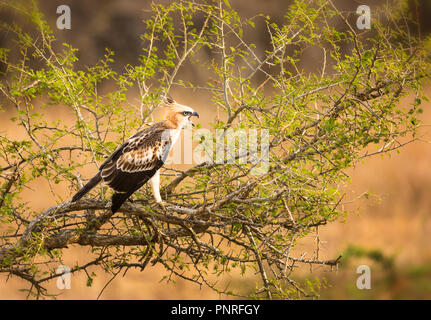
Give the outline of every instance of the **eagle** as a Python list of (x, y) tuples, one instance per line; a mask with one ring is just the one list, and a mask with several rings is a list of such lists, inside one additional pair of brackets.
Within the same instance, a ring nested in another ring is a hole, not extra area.
[(129, 138), (114, 151), (100, 166), (97, 174), (73, 196), (72, 202), (78, 201), (101, 181), (113, 189), (111, 209), (112, 213), (117, 212), (121, 206), (132, 194), (143, 186), (146, 182), (150, 181), (152, 187), (152, 191), (157, 204), (164, 208), (164, 203), (161, 198), (160, 193), (160, 169), (163, 165), (170, 151), (177, 140), (182, 129), (187, 125), (194, 125), (191, 119), (194, 115), (199, 118), (199, 114), (190, 107), (177, 103), (171, 98), (167, 98), (161, 103), (168, 109), (164, 119), (143, 130), (138, 132)]

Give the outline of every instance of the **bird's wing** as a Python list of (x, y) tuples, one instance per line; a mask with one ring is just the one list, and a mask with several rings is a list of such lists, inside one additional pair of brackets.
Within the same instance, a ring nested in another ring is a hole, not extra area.
[(134, 135), (121, 145), (100, 167), (101, 176), (104, 182), (118, 192), (126, 192), (144, 183), (153, 176), (156, 171), (162, 166), (170, 150), (171, 144), (171, 139), (168, 130), (162, 126), (155, 125)]
[(117, 169), (130, 173), (150, 170), (156, 167), (161, 162), (165, 162), (167, 147), (170, 143), (170, 139), (163, 139), (159, 131), (133, 139), (127, 146), (125, 146), (116, 163)]

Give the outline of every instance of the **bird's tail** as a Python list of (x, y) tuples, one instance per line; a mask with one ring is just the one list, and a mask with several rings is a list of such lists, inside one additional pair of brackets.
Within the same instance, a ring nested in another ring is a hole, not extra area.
[(118, 211), (118, 210), (127, 199), (128, 198), (130, 197), (133, 192), (129, 192), (125, 193), (114, 193), (112, 197), (112, 199), (111, 210), (113, 214)]
[(86, 194), (101, 181), (102, 178), (99, 171), (99, 173), (92, 178), (88, 183), (75, 194), (72, 199), (72, 202), (74, 202), (80, 199)]

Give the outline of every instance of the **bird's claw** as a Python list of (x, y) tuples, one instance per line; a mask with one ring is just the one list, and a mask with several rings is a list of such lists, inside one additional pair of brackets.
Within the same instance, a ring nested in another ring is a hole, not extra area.
[(158, 201), (160, 202), (156, 202), (157, 206), (159, 206), (163, 211), (167, 211), (166, 210), (167, 203), (163, 201)]

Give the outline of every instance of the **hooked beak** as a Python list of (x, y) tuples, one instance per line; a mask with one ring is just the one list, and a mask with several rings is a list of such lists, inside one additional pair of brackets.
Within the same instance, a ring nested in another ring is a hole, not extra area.
[[(197, 116), (195, 117), (199, 118), (199, 115), (195, 110), (190, 117), (190, 118), (194, 116)], [(191, 125), (194, 127), (195, 127), (195, 124), (190, 120)]]

